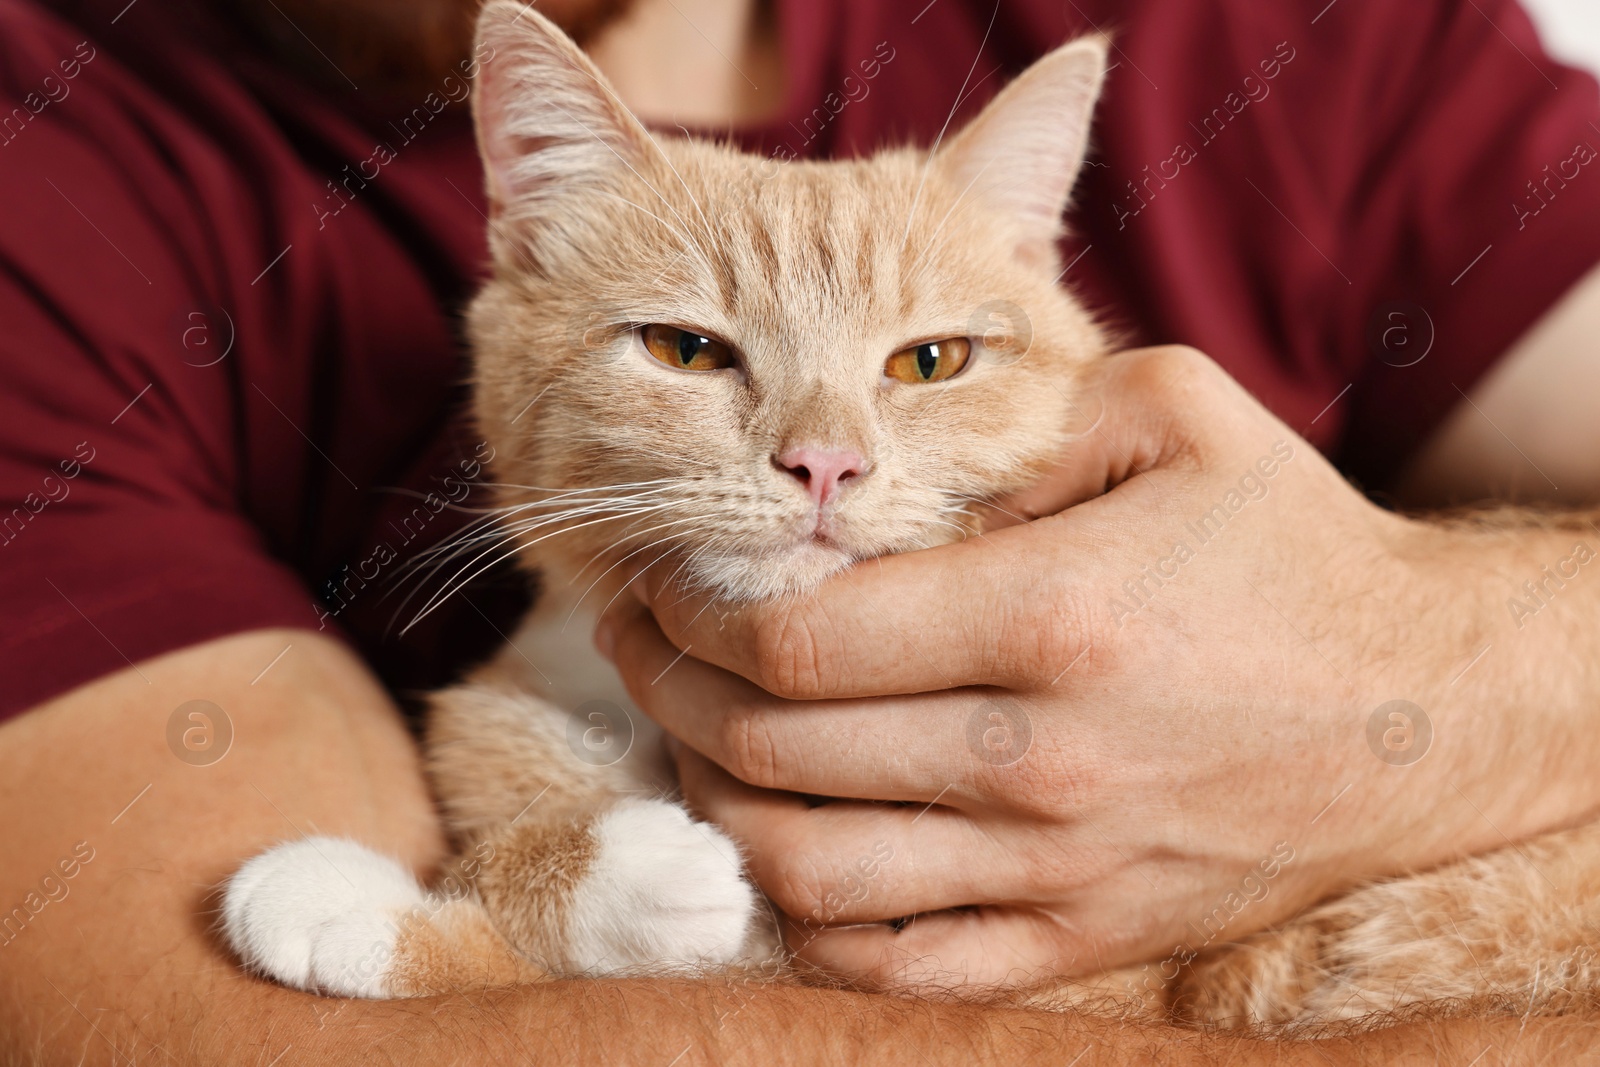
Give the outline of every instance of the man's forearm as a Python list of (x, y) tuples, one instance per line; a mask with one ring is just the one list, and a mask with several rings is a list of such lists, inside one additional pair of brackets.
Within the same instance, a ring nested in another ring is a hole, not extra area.
[(1577, 821), (1600, 809), (1600, 780), (1592, 771), (1600, 757), (1600, 544), (1599, 512), (1505, 508), (1420, 518), (1410, 562), (1419, 577), (1414, 589), (1386, 593), (1392, 617), (1375, 621), (1364, 669), (1391, 682), (1393, 695), (1420, 708), (1431, 736), (1423, 740), (1450, 758), (1427, 760), (1425, 749), (1395, 756), (1396, 773), (1436, 777), (1437, 793), (1471, 819), (1477, 831), (1463, 838), (1448, 820), (1422, 808), (1373, 814), (1373, 818), (1426, 820), (1415, 832), (1457, 834), (1457, 847), (1492, 848)]
[[(0, 1051), (19, 1062), (309, 1065), (594, 1062), (660, 1065), (713, 1062), (926, 1064), (930, 1062), (1237, 1063), (1300, 1062), (1306, 1049), (1105, 1020), (732, 980), (692, 981), (572, 981), (416, 1001), (356, 1001), (310, 996), (241, 974), (208, 931), (216, 884), (258, 847), (303, 831), (352, 835), (425, 869), (443, 849), (410, 739), (393, 708), (347, 650), (313, 634), (268, 633), (239, 636), (157, 660), (85, 688), (0, 729), (0, 789), (12, 814), (0, 876), (0, 903), (18, 906), (0, 939)], [(1468, 1062), (1491, 1042), (1502, 1049), (1576, 1048), (1588, 1026), (1555, 1020), (1436, 1023), (1319, 1047), (1333, 1063)], [(202, 722), (180, 715), (178, 733), (168, 733), (174, 712), (196, 698), (221, 707), (235, 732), (227, 754), (213, 761)]]
[[(41, 1051), (45, 1063), (163, 1059), (155, 1044), (174, 1057), (190, 1056), (186, 1024), (199, 1021), (223, 1033), (251, 1014), (270, 987), (242, 976), (211, 934), (216, 888), (246, 857), (275, 842), (316, 831), (359, 838), (422, 869), (436, 863), (444, 847), (413, 743), (397, 710), (347, 648), (314, 633), (277, 631), (238, 635), (150, 661), (77, 690), (0, 727), (0, 796), (10, 819), (0, 869), (0, 1036), (19, 1057)], [(311, 1018), (313, 999), (307, 997), (297, 1012)]]
[(715, 1063), (783, 1065), (858, 1063), (895, 1067), (941, 1063), (1049, 1064), (1100, 1067), (1127, 1065), (1267, 1065), (1316, 1063), (1379, 1067), (1470, 1063), (1486, 1049), (1499, 1050), (1479, 1063), (1581, 1063), (1600, 1056), (1600, 1037), (1591, 1018), (1422, 1020), (1386, 1031), (1310, 1043), (1262, 1040), (1082, 1016), (930, 1002), (842, 991), (712, 980), (609, 980), (562, 982), (447, 998), (383, 1002), (314, 1000), (288, 990), (247, 990), (196, 1022), (195, 1057), (179, 1063), (268, 1063), (281, 1054), (280, 1064), (405, 1064), (602, 1063), (663, 1067)]

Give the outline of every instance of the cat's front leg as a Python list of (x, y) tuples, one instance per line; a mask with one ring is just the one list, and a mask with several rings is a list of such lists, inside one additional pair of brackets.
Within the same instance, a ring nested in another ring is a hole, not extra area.
[(311, 835), (271, 849), (250, 860), (228, 882), (223, 893), (221, 933), (243, 963), (253, 970), (293, 988), (335, 995), (385, 999), (535, 981), (546, 973), (513, 948), (499, 932), (464, 879), (450, 879), (430, 893), (403, 864), (351, 840)]
[(595, 810), (526, 820), (486, 840), (494, 858), (485, 863), (477, 884), (485, 907), (502, 933), (526, 955), (554, 972), (593, 975), (714, 969), (749, 959), (761, 911), (759, 897), (744, 876), (741, 856), (733, 842), (716, 827), (694, 821), (680, 805), (665, 800), (623, 797)]
[[(761, 899), (745, 877), (738, 847), (716, 827), (695, 821), (681, 805), (665, 798), (645, 752), (631, 752), (628, 759), (592, 755), (577, 739), (596, 727), (578, 712), (584, 703), (569, 696), (572, 710), (526, 691), (534, 682), (501, 661), (471, 683), (435, 695), (426, 744), (430, 776), (451, 830), (468, 850), (486, 854), (476, 878), (477, 891), (496, 926), (527, 957), (556, 972), (591, 974), (724, 966), (759, 954), (758, 920), (766, 919)], [(658, 746), (660, 738), (642, 721), (627, 728), (634, 745)]]
[[(427, 891), (403, 864), (353, 841), (317, 836), (284, 843), (252, 859), (229, 880), (223, 896), (222, 934), (245, 965), (291, 987), (318, 992), (383, 999), (538, 980), (550, 972), (591, 975), (718, 968), (759, 957), (760, 898), (745, 879), (738, 847), (717, 828), (697, 822), (676, 802), (630, 794), (628, 775), (575, 769), (555, 756), (552, 736), (565, 714), (525, 694), (478, 689), (442, 693), (429, 743), (455, 737), (458, 746), (444, 745), (441, 799), (464, 847), (441, 884)], [(462, 731), (483, 741), (483, 750), (463, 739)]]

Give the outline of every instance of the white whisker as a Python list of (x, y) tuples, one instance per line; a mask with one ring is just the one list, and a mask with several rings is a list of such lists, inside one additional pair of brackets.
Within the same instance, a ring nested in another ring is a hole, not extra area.
[[(446, 587), (430, 597), (416, 616), (401, 631), (402, 636), (430, 614), (457, 592), (464, 588), (480, 575), (502, 562), (551, 537), (601, 523), (630, 516), (608, 515), (542, 534), (526, 544), (517, 545), (509, 552), (503, 553), (462, 577), (465, 572), (492, 550), (487, 550), (457, 572)], [(529, 531), (519, 531), (518, 536)]]
[[(418, 585), (396, 606), (397, 615), (443, 567), (475, 551), (427, 601), (403, 631), (408, 630), (462, 587), (496, 564), (553, 534), (601, 522), (633, 518), (669, 507), (670, 501), (660, 497), (682, 482), (678, 479), (653, 479), (605, 486), (558, 489), (502, 483), (478, 483), (493, 488), (550, 494), (542, 499), (488, 509), (465, 530), (418, 555), (406, 564), (410, 572), (425, 570)], [(499, 552), (504, 545), (551, 526), (561, 527), (526, 544), (516, 544), (509, 553)], [(488, 564), (481, 561), (495, 555)]]
[[(576, 600), (562, 628), (563, 632), (589, 593), (608, 575), (617, 568), (643, 551), (680, 539), (689, 535), (684, 533), (674, 533), (641, 546), (619, 559), (594, 579)], [(677, 525), (681, 523), (665, 524), (667, 525)]]
[(999, 0), (996, 0), (996, 4), (982, 40), (973, 61), (943, 125), (928, 152), (908, 216), (900, 252), (904, 252), (931, 164), (956, 113), (965, 98), (965, 91), (979, 62), (993, 28), (999, 9)]
[[(623, 585), (618, 590), (601, 610), (598, 615), (604, 615), (618, 597), (627, 590), (627, 586)], [(669, 548), (654, 559), (651, 562), (641, 569), (641, 573), (653, 567), (667, 557), (673, 550)]]

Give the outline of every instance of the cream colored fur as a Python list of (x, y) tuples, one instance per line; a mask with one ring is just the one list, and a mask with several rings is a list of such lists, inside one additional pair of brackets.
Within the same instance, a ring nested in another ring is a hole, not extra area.
[[(727, 602), (802, 594), (853, 561), (949, 542), (974, 530), (980, 503), (1030, 484), (1059, 452), (1077, 400), (1081, 370), (1109, 346), (1089, 314), (1058, 286), (1057, 238), (1104, 68), (1104, 43), (1085, 39), (1048, 54), (932, 153), (895, 148), (861, 161), (777, 164), (711, 142), (648, 134), (566, 36), (520, 2), (490, 0), (479, 24), (485, 62), (475, 102), (491, 197), (494, 276), (471, 308), (478, 427), (494, 449), (500, 524), (470, 550), (513, 554), (544, 578), (541, 606), (489, 665), (434, 699), (426, 742), (432, 784), (459, 850), (460, 893), (424, 892), (410, 873), (355, 843), (307, 838), (252, 859), (227, 887), (223, 931), (244, 962), (287, 984), (350, 996), (401, 996), (572, 973), (742, 968), (776, 960), (772, 916), (744, 877), (735, 843), (678, 806), (656, 732), (587, 644), (594, 617), (643, 566), (660, 562)], [(1198, 960), (1170, 987), (1141, 998), (1142, 974), (1111, 975), (1032, 991), (1032, 1003), (1302, 1028), (1425, 1002), (1488, 1000), (1519, 1010), (1557, 1010), (1594, 989), (1595, 880), (1600, 831), (1586, 828), (1529, 845), (1549, 884), (1513, 850), (1365, 889)], [(737, 368), (697, 373), (671, 369), (645, 354), (636, 328), (650, 322), (690, 328), (726, 341), (740, 354)], [(827, 506), (820, 540), (818, 506), (773, 457), (800, 446), (854, 451), (864, 468)], [(897, 349), (950, 336), (973, 338), (971, 363), (949, 382), (913, 385), (886, 380), (882, 364)], [(590, 752), (587, 730), (627, 751)]]

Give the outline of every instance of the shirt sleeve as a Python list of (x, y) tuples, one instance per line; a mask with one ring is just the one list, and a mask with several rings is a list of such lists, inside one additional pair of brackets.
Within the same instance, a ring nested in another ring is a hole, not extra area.
[[(241, 510), (236, 438), (239, 389), (224, 355), (236, 328), (214, 302), (214, 281), (243, 269), (207, 229), (207, 217), (249, 218), (248, 204), (217, 199), (219, 184), (197, 185), (186, 177), (216, 162), (186, 138), (151, 95), (80, 31), (29, 3), (0, 1), (0, 203), (0, 380), (0, 717), (9, 716), (100, 675), (208, 638), (260, 627), (317, 625), (312, 599), (293, 571), (273, 558)], [(265, 249), (249, 249), (256, 263), (266, 263)]]
[(1317, 28), (1344, 37), (1342, 53), (1352, 58), (1351, 92), (1327, 120), (1363, 132), (1358, 153), (1314, 160), (1319, 172), (1329, 176), (1344, 237), (1337, 255), (1351, 275), (1346, 311), (1331, 327), (1332, 340), (1346, 361), (1352, 388), (1338, 459), (1357, 480), (1378, 487), (1387, 481), (1473, 388), (1473, 384), (1600, 260), (1600, 95), (1593, 77), (1554, 62), (1543, 52), (1532, 23), (1514, 0), (1390, 4), (1383, 19), (1365, 18), (1359, 8), (1329, 11)]

